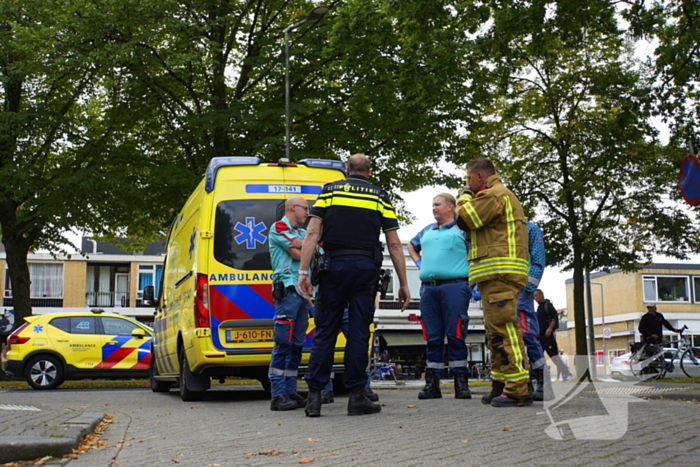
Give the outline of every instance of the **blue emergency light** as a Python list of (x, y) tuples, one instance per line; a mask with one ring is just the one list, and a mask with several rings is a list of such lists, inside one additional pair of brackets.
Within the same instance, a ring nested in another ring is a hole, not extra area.
[(335, 160), (317, 159), (305, 159), (298, 161), (299, 164), (303, 164), (308, 167), (317, 168), (324, 168), (333, 169), (341, 171), (346, 176), (346, 166), (344, 162)]
[(212, 158), (206, 170), (205, 177), (206, 177), (205, 190), (208, 193), (213, 191), (217, 171), (222, 167), (251, 165), (253, 166), (258, 165), (262, 162), (260, 158), (256, 157), (217, 157)]

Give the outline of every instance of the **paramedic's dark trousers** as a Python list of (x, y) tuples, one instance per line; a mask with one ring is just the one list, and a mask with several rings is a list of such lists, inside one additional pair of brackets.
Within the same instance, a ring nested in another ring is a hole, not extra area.
[(322, 391), (328, 383), (333, 364), (336, 340), (341, 326), (344, 307), (348, 307), (348, 328), (345, 336), (347, 340), (345, 351), (345, 375), (347, 388), (364, 387), (367, 380), (366, 368), (368, 363), (368, 347), (370, 335), (370, 327), (374, 317), (374, 309), (375, 289), (379, 274), (379, 269), (370, 257), (349, 257), (333, 258), (328, 271), (322, 273), (317, 294), (314, 336), (309, 364), (309, 375), (306, 380), (311, 389)]

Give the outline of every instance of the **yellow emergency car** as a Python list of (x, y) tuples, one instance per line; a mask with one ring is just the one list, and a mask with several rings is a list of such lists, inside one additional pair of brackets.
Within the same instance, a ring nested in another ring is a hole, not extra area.
[(152, 330), (146, 326), (130, 318), (114, 314), (102, 313), (102, 309), (89, 312), (56, 313), (26, 317), (25, 323), (12, 333), (8, 339), (9, 349), (7, 353), (6, 369), (16, 376), (23, 376), (34, 389), (52, 389), (61, 385), (64, 381), (91, 378), (145, 378), (149, 376)]
[[(271, 228), (284, 214), (284, 202), (289, 196), (298, 195), (313, 203), (325, 184), (345, 178), (345, 165), (340, 161), (309, 159), (291, 163), (285, 160), (270, 164), (254, 157), (222, 157), (212, 159), (202, 180), (172, 224), (167, 242), (164, 272), (157, 295), (151, 375), (151, 387), (154, 392), (168, 392), (174, 384), (178, 384), (182, 401), (199, 400), (210, 386), (212, 378), (222, 379), (231, 375), (257, 379), (269, 390), (268, 368), (273, 344), (273, 321), (275, 310), (272, 295), (272, 276), (268, 237)], [(303, 349), (301, 371), (308, 362), (314, 327), (311, 319)], [(342, 369), (345, 341), (341, 333), (336, 349), (335, 360), (338, 370)], [(153, 286), (145, 289), (145, 300), (154, 299)], [(340, 386), (344, 380), (341, 373), (335, 382)]]

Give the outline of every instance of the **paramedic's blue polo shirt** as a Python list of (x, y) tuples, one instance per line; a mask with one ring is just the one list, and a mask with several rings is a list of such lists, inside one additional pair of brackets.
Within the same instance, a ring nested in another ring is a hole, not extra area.
[(410, 242), (416, 250), (421, 253), (421, 267), (419, 275), (421, 282), (427, 282), (438, 280), (446, 280), (467, 278), (469, 274), (469, 265), (467, 258), (469, 244), (466, 240), (466, 234), (457, 227), (455, 221), (440, 227), (435, 223), (430, 224), (420, 231)]
[(288, 218), (285, 215), (281, 220), (276, 222), (270, 232), (269, 240), (271, 261), (274, 275), (274, 280), (283, 281), (285, 288), (293, 286), (297, 288), (300, 261), (293, 258), (289, 252), (292, 241), (296, 238), (303, 240), (306, 235), (306, 229), (293, 227)]

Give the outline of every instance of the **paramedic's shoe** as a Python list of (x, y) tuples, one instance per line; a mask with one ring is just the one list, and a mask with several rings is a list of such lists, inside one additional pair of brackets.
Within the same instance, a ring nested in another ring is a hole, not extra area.
[(321, 391), (322, 404), (329, 404), (334, 402), (334, 393), (331, 391)]
[(287, 411), (296, 409), (298, 406), (297, 402), (289, 398), (287, 394), (275, 397), (271, 400), (271, 404), (270, 409), (273, 411)]
[(301, 408), (305, 408), (307, 401), (307, 399), (302, 397), (302, 396), (297, 393), (296, 393), (288, 395), (290, 396), (288, 397), (293, 401), (297, 402), (298, 407)]
[(357, 415), (372, 414), (381, 412), (381, 406), (370, 401), (365, 395), (363, 387), (359, 387), (355, 388), (351, 388), (350, 391), (348, 403), (348, 415)]
[(305, 410), (305, 415), (308, 417), (320, 417), (321, 413), (322, 398), (321, 397), (321, 391), (310, 389), (308, 395), (307, 402)]
[(364, 389), (364, 393), (367, 398), (371, 401), (376, 403), (379, 399), (378, 395), (372, 391), (373, 390), (369, 387), (365, 387)]

